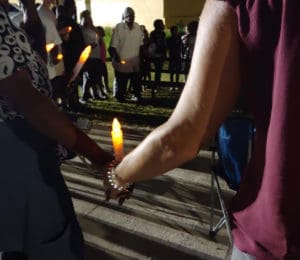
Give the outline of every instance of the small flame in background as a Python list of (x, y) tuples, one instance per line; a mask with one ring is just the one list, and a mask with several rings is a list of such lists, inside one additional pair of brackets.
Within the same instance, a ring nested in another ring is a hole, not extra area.
[(68, 32), (66, 33), (70, 33), (72, 31), (72, 27), (70, 26), (68, 26), (66, 31)]
[(91, 45), (88, 45), (82, 52), (80, 56), (79, 60), (81, 63), (85, 63), (85, 62), (88, 58), (91, 52)]
[(63, 54), (61, 53), (59, 53), (56, 57), (57, 60), (60, 61), (63, 59)]
[(55, 44), (53, 43), (50, 43), (46, 44), (46, 48), (47, 54), (49, 52), (54, 48)]

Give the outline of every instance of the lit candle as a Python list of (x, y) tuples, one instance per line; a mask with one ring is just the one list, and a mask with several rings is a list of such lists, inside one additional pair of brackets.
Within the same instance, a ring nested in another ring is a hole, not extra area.
[(89, 56), (91, 52), (91, 45), (88, 45), (82, 52), (73, 70), (73, 73), (69, 81), (69, 86), (71, 86), (70, 82), (71, 83), (75, 80), (79, 73)]
[(122, 64), (126, 64), (126, 61), (125, 60), (121, 60), (120, 63)]
[(50, 43), (46, 44), (46, 52), (48, 53), (49, 52), (54, 48), (55, 44), (53, 43)]
[(88, 58), (91, 52), (91, 47), (92, 49), (91, 45), (88, 45), (82, 52), (79, 58), (79, 61), (77, 62), (84, 64)]
[(70, 26), (68, 26), (67, 29), (67, 33), (70, 33), (72, 31), (72, 27)]
[(63, 55), (64, 54), (60, 53), (56, 56), (57, 61), (61, 61), (63, 59)]
[(117, 162), (120, 162), (122, 159), (124, 155), (123, 144), (123, 133), (121, 129), (121, 125), (117, 119), (118, 118), (114, 118), (112, 125), (112, 132), (111, 130), (112, 141), (114, 152), (115, 158)]

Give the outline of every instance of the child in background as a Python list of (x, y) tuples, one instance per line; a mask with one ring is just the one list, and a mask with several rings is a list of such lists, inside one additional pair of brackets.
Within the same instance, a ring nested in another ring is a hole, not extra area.
[(106, 94), (111, 92), (109, 88), (108, 79), (108, 72), (106, 62), (106, 46), (104, 40), (105, 35), (105, 31), (103, 27), (102, 26), (98, 26), (96, 27), (99, 39), (100, 55), (100, 59), (102, 60), (101, 69), (100, 67), (102, 77), (103, 79), (104, 90), (106, 93)]
[[(143, 45), (141, 48), (141, 74), (142, 82), (147, 80), (151, 81), (151, 68), (150, 59), (149, 48), (150, 42), (149, 33), (144, 25), (140, 25), (141, 30), (143, 34)], [(145, 87), (147, 86), (142, 85), (142, 90), (145, 91)]]
[[(173, 25), (170, 29), (170, 37), (167, 38), (167, 44), (169, 55), (169, 61), (170, 81), (174, 83), (174, 74), (175, 76), (176, 83), (178, 83), (181, 69), (181, 46), (182, 46), (181, 42), (181, 38), (178, 32), (178, 27)], [(174, 90), (173, 86), (170, 90)]]

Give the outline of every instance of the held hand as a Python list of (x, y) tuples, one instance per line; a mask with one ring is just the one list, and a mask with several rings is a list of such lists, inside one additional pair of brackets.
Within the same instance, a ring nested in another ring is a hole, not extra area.
[(129, 199), (134, 189), (134, 183), (127, 183), (123, 185), (120, 184), (118, 175), (116, 174), (114, 170), (116, 165), (114, 163), (109, 166), (109, 167), (106, 175), (103, 180), (103, 183), (105, 187), (105, 193), (106, 201), (108, 201), (112, 198), (113, 199), (118, 199), (119, 206), (120, 205), (122, 205), (125, 200), (125, 199)]
[(94, 42), (92, 43), (91, 44), (92, 49), (96, 48), (97, 46), (98, 48), (98, 44)]
[(116, 63), (120, 63), (121, 60), (119, 55), (116, 53), (115, 54), (113, 57), (113, 59)]
[(110, 153), (104, 150), (99, 146), (95, 142), (76, 126), (74, 126), (74, 129), (76, 133), (76, 141), (73, 147), (69, 148), (71, 149), (88, 159), (92, 164), (94, 166), (98, 169), (102, 169), (106, 165), (112, 161), (114, 160), (114, 156)]
[(61, 54), (59, 48), (58, 44), (57, 46), (56, 44), (55, 47), (50, 51), (49, 56), (49, 60), (52, 65), (55, 65), (59, 63), (62, 59), (60, 55), (58, 54)]
[(92, 166), (96, 169), (101, 171), (99, 172), (107, 172), (115, 158), (112, 154), (103, 150), (101, 156), (102, 157), (96, 158), (91, 158), (90, 160), (92, 164)]

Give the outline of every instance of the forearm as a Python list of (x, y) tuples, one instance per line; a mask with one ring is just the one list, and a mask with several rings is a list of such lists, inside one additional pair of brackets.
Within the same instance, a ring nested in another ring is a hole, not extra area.
[(125, 157), (121, 163), (116, 167), (116, 173), (120, 176), (124, 183), (148, 179), (160, 175), (193, 158), (197, 155), (198, 147), (190, 137), (190, 128), (186, 122), (186, 127), (174, 126), (169, 122), (168, 122), (155, 129), (152, 133), (151, 132), (141, 144)]
[(69, 147), (72, 147), (76, 141), (76, 136), (72, 125), (63, 114), (59, 112), (49, 99), (34, 88), (32, 85), (30, 77), (27, 71), (24, 69), (17, 72), (3, 80), (1, 82), (0, 92), (2, 96), (6, 97), (13, 108), (21, 114), (38, 130), (48, 136)]
[(197, 153), (202, 145), (207, 142), (209, 138), (213, 136), (217, 128), (232, 109), (238, 93), (238, 63), (237, 34), (235, 20), (235, 14), (225, 6), (227, 4), (217, 1), (209, 1), (204, 11), (204, 16), (200, 20), (195, 49), (190, 72), (182, 94), (178, 103), (173, 113), (168, 122), (157, 129), (146, 138), (134, 151), (124, 158), (116, 170), (117, 174), (123, 182), (147, 179), (165, 172), (193, 158)]
[(104, 151), (92, 140), (77, 128), (73, 124), (64, 114), (57, 110), (56, 106), (52, 102), (52, 101), (35, 89), (31, 84), (31, 80), (26, 70), (22, 70), (7, 78), (1, 81), (0, 88), (0, 95), (6, 97), (9, 102), (15, 110), (22, 114), (29, 123), (39, 131), (50, 138), (60, 143), (90, 159), (95, 163), (102, 164), (112, 160), (114, 158)]
[(114, 60), (118, 62), (120, 59), (120, 58), (115, 47), (111, 47), (111, 45), (108, 50), (110, 56), (112, 60)]

